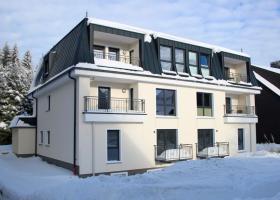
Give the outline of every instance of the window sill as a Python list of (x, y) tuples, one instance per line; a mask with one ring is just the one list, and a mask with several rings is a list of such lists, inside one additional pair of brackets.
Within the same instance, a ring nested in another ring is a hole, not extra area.
[(241, 153), (246, 153), (248, 151), (244, 150), (239, 150), (236, 152)]
[(169, 118), (174, 119), (178, 119), (178, 116), (171, 116), (165, 115), (167, 116), (163, 115), (156, 115), (156, 118), (160, 118), (167, 119)]
[(48, 144), (46, 144), (45, 147), (50, 147), (50, 145)]
[(106, 164), (121, 164), (123, 162), (121, 161), (107, 161)]
[(196, 119), (215, 119), (215, 117), (211, 116), (197, 116)]
[(42, 146), (44, 145), (40, 143), (40, 144), (37, 145)]

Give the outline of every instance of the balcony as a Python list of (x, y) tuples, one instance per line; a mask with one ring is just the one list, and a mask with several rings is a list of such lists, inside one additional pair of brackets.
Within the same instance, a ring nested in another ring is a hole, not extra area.
[(143, 99), (116, 98), (102, 98), (95, 96), (84, 96), (84, 109), (85, 121), (90, 122), (138, 122), (142, 123), (144, 119), (142, 115), (145, 115), (145, 100)]
[(246, 74), (234, 73), (226, 73), (225, 76), (226, 80), (231, 81), (236, 83), (240, 83), (241, 82), (246, 83), (248, 82), (247, 77), (247, 75)]
[(196, 154), (197, 158), (205, 159), (210, 158), (216, 158), (218, 157), (223, 158), (227, 156), (229, 156), (229, 143), (227, 142), (218, 142), (208, 147), (202, 147), (202, 145), (198, 144), (196, 144)]
[(159, 162), (173, 162), (183, 160), (193, 159), (193, 149), (191, 144), (181, 144), (179, 145), (165, 146), (155, 145), (155, 160)]
[(94, 50), (94, 58), (101, 59), (103, 59), (115, 62), (119, 62), (127, 64), (129, 64), (137, 66), (141, 66), (140, 59), (137, 57), (132, 56), (128, 56), (124, 54), (112, 53), (106, 53), (96, 50)]
[(256, 115), (255, 114), (255, 108), (254, 106), (240, 105), (225, 105), (224, 108), (224, 122), (227, 123), (257, 123), (258, 119)]

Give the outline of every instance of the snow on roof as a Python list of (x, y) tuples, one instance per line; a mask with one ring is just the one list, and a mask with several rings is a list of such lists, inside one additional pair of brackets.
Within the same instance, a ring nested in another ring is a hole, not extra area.
[(34, 116), (30, 116), (18, 115), (19, 116), (15, 116), (12, 120), (9, 126), (9, 128), (24, 127), (34, 127), (34, 126), (24, 122), (24, 121), (20, 119), (25, 118), (34, 118)]
[(279, 96), (280, 96), (280, 89), (278, 88), (267, 80), (255, 72), (254, 73), (254, 74), (257, 80), (259, 81), (263, 84), (268, 88)]
[(271, 67), (268, 67), (251, 64), (254, 66), (258, 68), (266, 70), (272, 72), (279, 74), (280, 74), (280, 69), (275, 68)]
[(115, 68), (124, 69), (135, 71), (143, 71), (143, 68), (140, 67), (135, 65), (130, 64), (117, 61), (110, 60), (106, 59), (103, 59), (95, 58), (95, 64), (101, 66), (103, 66), (111, 68)]
[[(194, 45), (199, 46), (205, 47), (211, 49), (215, 52), (221, 52), (221, 51), (239, 55), (247, 57), (251, 57), (247, 54), (242, 52), (236, 51), (222, 47), (201, 42), (171, 35), (165, 33), (153, 31), (152, 30), (144, 29), (124, 24), (96, 18), (88, 18), (88, 23), (91, 24), (95, 24), (114, 28), (128, 31), (140, 33), (146, 35), (153, 35), (155, 39), (156, 38), (158, 37), (171, 40)], [(145, 40), (146, 42), (150, 40)]]

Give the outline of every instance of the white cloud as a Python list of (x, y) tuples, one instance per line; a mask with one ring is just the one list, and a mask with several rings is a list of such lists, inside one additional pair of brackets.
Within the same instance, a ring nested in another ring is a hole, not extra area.
[(176, 0), (157, 1), (155, 0), (138, 0), (128, 1), (115, 0), (101, 1), (82, 0), (78, 1), (70, 0), (71, 1), (64, 0), (60, 1), (54, 0), (28, 0), (22, 1), (11, 0), (7, 1), (0, 1), (0, 43), (7, 41), (12, 44), (17, 41), (22, 50), (30, 49), (33, 53), (35, 58), (35, 62), (38, 62), (40, 56), (44, 53), (69, 31), (85, 16), (85, 12), (88, 11), (89, 15), (94, 17), (106, 19), (163, 32), (169, 33), (205, 42), (219, 45), (236, 50), (242, 49), (252, 57), (252, 63), (256, 63), (262, 65), (268, 65), (272, 61), (280, 58), (280, 2), (276, 0), (257, 1), (253, 0), (237, 1), (217, 0), (194, 1)]

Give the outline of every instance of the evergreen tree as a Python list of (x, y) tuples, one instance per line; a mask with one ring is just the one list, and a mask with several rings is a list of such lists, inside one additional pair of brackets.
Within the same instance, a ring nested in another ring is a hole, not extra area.
[(11, 51), (6, 43), (2, 49), (2, 53), (0, 65), (0, 144), (3, 139), (3, 135), (1, 139), (1, 135), (5, 134), (5, 142), (10, 141), (10, 136), (9, 131), (7, 128), (10, 122), (14, 116), (25, 113), (31, 114), (32, 110), (32, 106), (30, 101), (26, 96), (30, 87), (32, 79), (32, 66), (31, 55), (29, 51), (25, 53), (21, 62), (19, 56), (19, 52), (16, 44)]

